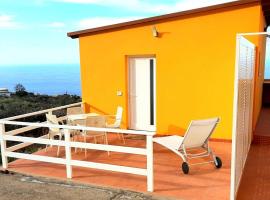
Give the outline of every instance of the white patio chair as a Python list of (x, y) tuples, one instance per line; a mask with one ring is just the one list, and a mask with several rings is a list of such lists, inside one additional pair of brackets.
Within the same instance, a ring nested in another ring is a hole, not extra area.
[[(49, 128), (48, 139), (52, 139), (51, 140), (55, 138), (55, 136), (59, 136), (58, 137), (60, 141), (64, 135), (64, 133), (63, 129), (55, 128)], [(50, 114), (46, 114), (47, 123), (55, 125), (59, 125), (59, 122), (56, 115)], [(58, 146), (57, 151), (57, 156), (59, 156), (60, 148), (59, 144)], [(47, 151), (48, 145), (46, 145), (45, 151)]]
[[(174, 135), (170, 136), (160, 137), (153, 138), (153, 141), (167, 148), (175, 153), (182, 158), (183, 161), (182, 166), (182, 170), (185, 174), (189, 174), (189, 166), (194, 165), (207, 163), (214, 162), (216, 168), (222, 168), (222, 162), (220, 158), (214, 155), (209, 145), (209, 139), (219, 121), (219, 118), (212, 118), (214, 119), (200, 120), (195, 120), (191, 122), (186, 132), (184, 137)], [(213, 160), (206, 162), (201, 163), (189, 164), (189, 160), (191, 159), (205, 157), (209, 157), (207, 156), (211, 156)]]
[[(107, 115), (107, 118), (114, 118), (114, 123), (108, 123), (108, 119), (106, 122), (106, 128), (120, 128), (122, 119), (123, 108), (120, 106), (117, 107), (116, 115)], [(123, 134), (120, 134), (123, 140), (124, 145), (125, 143), (125, 139)]]
[(78, 106), (77, 107), (73, 107), (67, 108), (67, 115), (84, 114), (82, 113), (84, 113), (82, 107)]
[[(84, 114), (82, 107), (78, 106), (74, 107), (67, 108), (67, 116), (70, 115), (77, 115)], [(76, 136), (80, 134), (80, 131), (76, 130), (78, 131), (73, 130), (71, 133), (71, 138), (73, 142), (75, 139), (74, 140), (75, 136)], [(74, 123), (74, 122), (67, 119), (67, 124), (70, 125), (76, 125), (76, 123)]]
[[(105, 116), (90, 116), (85, 119), (80, 120), (76, 120), (77, 125), (89, 127), (105, 128), (106, 123), (106, 119)], [(84, 139), (85, 144), (86, 142), (87, 137), (93, 137), (95, 145), (97, 142), (97, 138), (99, 137), (103, 137), (104, 143), (108, 145), (108, 139), (107, 134), (106, 132), (92, 131), (82, 131), (82, 133), (81, 133)], [(87, 157), (87, 150), (85, 147), (85, 157)], [(108, 154), (109, 156), (109, 152), (108, 150)], [(74, 150), (77, 151), (77, 149)]]

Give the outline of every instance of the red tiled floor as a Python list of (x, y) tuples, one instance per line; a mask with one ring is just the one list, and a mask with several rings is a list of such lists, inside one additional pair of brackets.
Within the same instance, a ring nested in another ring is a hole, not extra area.
[(237, 200), (269, 200), (270, 198), (270, 146), (266, 145), (257, 145), (253, 144), (251, 147), (248, 157), (240, 186), (238, 192)]
[[(223, 166), (221, 169), (215, 169), (214, 164), (192, 166), (189, 175), (184, 175), (180, 168), (182, 162), (180, 158), (170, 151), (154, 143), (154, 184), (155, 194), (163, 196), (169, 196), (181, 199), (201, 199), (214, 200), (229, 199), (230, 179), (230, 161), (231, 143), (215, 142), (211, 142), (211, 146), (215, 153), (222, 158)], [(73, 167), (73, 181), (84, 183), (128, 189), (142, 192), (146, 192), (146, 177), (128, 174), (92, 169), (77, 167)], [(74, 159), (128, 166), (139, 167), (145, 167), (146, 157), (137, 155), (117, 153), (113, 152), (108, 157), (107, 152), (89, 150), (87, 158), (85, 160), (83, 151), (75, 152), (72, 153), (73, 160)], [(9, 170), (27, 174), (64, 179), (66, 176), (65, 166), (41, 162), (25, 160), (20, 159), (9, 164)], [(127, 139), (127, 146), (141, 147), (145, 146), (145, 140)], [(56, 147), (50, 149), (46, 154), (44, 150), (37, 153), (41, 155), (56, 156)], [(111, 137), (110, 144), (121, 144), (121, 142)], [(61, 152), (61, 157), (65, 157), (63, 148)]]
[(270, 108), (263, 108), (260, 113), (260, 114), (256, 127), (254, 135), (260, 135), (269, 136), (270, 138), (270, 122), (269, 124), (270, 118)]
[(264, 138), (258, 141), (251, 145), (250, 151), (248, 155), (240, 186), (239, 187), (237, 199), (240, 200), (266, 200), (270, 199), (270, 150), (270, 108), (263, 108), (261, 111), (258, 123), (255, 130), (255, 136)]

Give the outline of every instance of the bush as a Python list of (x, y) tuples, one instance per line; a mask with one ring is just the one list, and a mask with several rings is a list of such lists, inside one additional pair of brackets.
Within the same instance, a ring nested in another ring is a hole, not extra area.
[(26, 96), (28, 94), (25, 87), (21, 84), (16, 84), (15, 87), (15, 94), (18, 96)]

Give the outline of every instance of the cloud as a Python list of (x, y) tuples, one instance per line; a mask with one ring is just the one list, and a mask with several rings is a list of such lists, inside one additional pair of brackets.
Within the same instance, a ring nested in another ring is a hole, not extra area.
[(92, 18), (84, 19), (78, 22), (78, 28), (82, 29), (93, 28), (108, 25), (115, 24), (123, 22), (125, 22), (135, 20), (140, 18), (138, 17), (127, 17), (119, 18), (99, 17), (94, 17)]
[(55, 28), (64, 28), (65, 27), (65, 23), (61, 22), (53, 22), (51, 23), (50, 24), (49, 22), (48, 27)]
[[(143, 2), (140, 0), (130, 0), (123, 3), (123, 0), (56, 0), (59, 1), (73, 3), (95, 4), (106, 5), (123, 6), (134, 9), (137, 7), (137, 10), (144, 11), (159, 13), (162, 11), (163, 13), (167, 13), (192, 9), (222, 3), (230, 2), (232, 0), (200, 0), (202, 1), (194, 0), (183, 0), (176, 3), (172, 5), (160, 4), (155, 4), (151, 5)], [(92, 18), (84, 19), (78, 22), (78, 29), (83, 29), (99, 27), (118, 23), (132, 21), (143, 17), (94, 17)]]
[(80, 4), (94, 4), (104, 6), (114, 7), (118, 7), (136, 11), (152, 13), (166, 13), (171, 12), (182, 11), (211, 5), (224, 3), (234, 1), (236, 0), (199, 0), (201, 1), (195, 0), (181, 0), (177, 1), (174, 3), (153, 3), (147, 2), (144, 0), (129, 0), (125, 1), (121, 0), (54, 0), (58, 2)]
[(16, 22), (15, 22), (13, 18), (15, 17), (8, 15), (1, 15), (0, 13), (0, 29), (12, 29), (20, 27), (18, 26), (20, 25)]
[(141, 0), (128, 0), (124, 2), (122, 1), (124, 0), (56, 0), (54, 1), (68, 3), (85, 4), (91, 4), (113, 6), (123, 6), (127, 7), (132, 5), (136, 5), (141, 3)]
[(154, 12), (160, 10), (166, 9), (169, 7), (168, 4), (146, 3), (145, 1), (141, 0), (129, 0), (125, 1), (121, 0), (56, 0), (54, 1), (66, 3), (83, 4), (92, 4), (104, 6), (113, 7), (118, 7), (136, 11), (145, 12)]
[(212, 5), (220, 4), (230, 2), (235, 1), (237, 0), (199, 0), (201, 1), (195, 0), (185, 0), (175, 4), (174, 8), (172, 8), (180, 11), (184, 10), (188, 10), (196, 8), (204, 7)]

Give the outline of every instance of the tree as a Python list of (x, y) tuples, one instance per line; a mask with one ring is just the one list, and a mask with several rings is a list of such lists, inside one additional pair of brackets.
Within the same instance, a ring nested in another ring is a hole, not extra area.
[(21, 84), (19, 83), (20, 84), (16, 84), (15, 87), (15, 94), (19, 96), (26, 96), (28, 94), (25, 87)]

